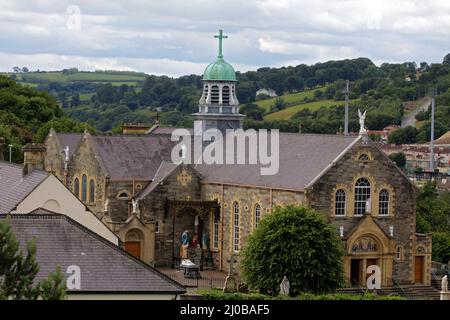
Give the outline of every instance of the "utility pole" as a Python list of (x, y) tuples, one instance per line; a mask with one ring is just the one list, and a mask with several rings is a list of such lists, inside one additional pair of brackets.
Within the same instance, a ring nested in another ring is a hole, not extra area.
[(434, 126), (435, 122), (434, 120), (435, 106), (436, 88), (432, 88), (431, 91), (432, 100), (431, 107), (431, 128), (430, 147), (430, 169), (429, 167), (430, 172), (434, 172), (435, 165), (434, 162)]
[(344, 92), (345, 94), (345, 118), (344, 131), (344, 135), (348, 136), (349, 134), (348, 128), (349, 120), (349, 80), (347, 80), (346, 83), (346, 88)]

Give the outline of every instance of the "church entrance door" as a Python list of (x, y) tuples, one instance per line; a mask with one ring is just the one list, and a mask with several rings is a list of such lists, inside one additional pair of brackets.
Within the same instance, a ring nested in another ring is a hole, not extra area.
[(415, 283), (418, 284), (423, 284), (423, 269), (424, 257), (422, 256), (416, 256), (415, 259)]
[(351, 259), (351, 284), (353, 286), (357, 286), (361, 285), (361, 272), (363, 259)]
[(125, 250), (132, 255), (137, 258), (140, 259), (141, 255), (141, 245), (140, 241), (129, 241), (125, 243)]

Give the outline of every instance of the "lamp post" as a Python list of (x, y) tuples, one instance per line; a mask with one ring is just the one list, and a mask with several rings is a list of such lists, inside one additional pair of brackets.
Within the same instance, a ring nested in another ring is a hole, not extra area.
[(12, 160), (12, 149), (13, 145), (11, 144), (8, 145), (9, 149), (9, 161), (11, 164)]

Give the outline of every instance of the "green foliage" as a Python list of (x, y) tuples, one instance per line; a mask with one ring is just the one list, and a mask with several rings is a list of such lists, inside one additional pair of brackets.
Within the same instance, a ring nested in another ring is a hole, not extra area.
[(57, 270), (56, 274), (50, 274), (48, 279), (42, 282), (35, 284), (35, 277), (39, 271), (39, 267), (36, 261), (36, 246), (33, 240), (27, 243), (27, 253), (25, 257), (19, 247), (19, 243), (16, 238), (11, 227), (4, 221), (0, 221), (0, 300), (21, 300), (52, 299), (63, 299), (65, 295), (65, 283), (61, 271)]
[(432, 233), (432, 248), (433, 260), (440, 262), (447, 263), (450, 257), (450, 192), (438, 193), (435, 182), (428, 182), (423, 188), (419, 194), (417, 200), (417, 207), (416, 230), (422, 233)]
[(252, 289), (259, 289), (263, 292), (275, 294), (279, 291), (279, 286), (284, 276), (290, 280), (290, 290), (293, 296), (302, 292), (323, 293), (332, 291), (339, 287), (343, 284), (343, 268), (342, 264), (343, 252), (342, 244), (335, 229), (329, 224), (321, 214), (309, 208), (294, 206), (288, 206), (282, 208), (278, 207), (274, 213), (264, 218), (254, 233), (249, 236), (246, 246), (243, 251), (241, 266), (244, 280)]
[(275, 101), (271, 108), (270, 107), (271, 112), (276, 112), (282, 110), (286, 107), (286, 104), (283, 99), (284, 98), (278, 97)]
[(34, 141), (38, 143), (42, 143), (47, 136), (52, 127), (56, 132), (63, 133), (81, 133), (86, 130), (92, 133), (98, 132), (95, 128), (86, 123), (77, 122), (74, 120), (67, 118), (62, 118), (60, 119), (55, 119), (48, 122), (44, 124), (39, 128), (34, 136)]
[(435, 261), (440, 262), (445, 264), (449, 263), (450, 259), (450, 233), (448, 232), (433, 232), (432, 235), (432, 255), (433, 261)]
[(265, 110), (254, 103), (249, 103), (240, 108), (240, 113), (246, 115), (248, 118), (259, 121), (263, 120), (263, 118)]
[(394, 131), (389, 135), (388, 140), (389, 143), (398, 144), (396, 145), (405, 144), (411, 144), (416, 142), (416, 139), (417, 129), (411, 126), (407, 126), (406, 128), (400, 128)]
[(328, 294), (319, 294), (319, 295), (308, 293), (302, 293), (294, 297), (278, 296), (271, 296), (253, 292), (251, 293), (224, 293), (220, 290), (214, 289), (212, 290), (197, 290), (196, 294), (199, 294), (203, 300), (226, 300), (230, 301), (249, 300), (261, 300), (259, 301), (268, 300), (404, 300), (404, 298), (397, 296), (381, 296), (366, 292), (362, 294), (344, 294), (340, 293)]
[(404, 153), (402, 152), (398, 152), (400, 153), (394, 153), (389, 155), (389, 157), (392, 161), (396, 163), (396, 165), (400, 168), (404, 168), (406, 164), (406, 157)]

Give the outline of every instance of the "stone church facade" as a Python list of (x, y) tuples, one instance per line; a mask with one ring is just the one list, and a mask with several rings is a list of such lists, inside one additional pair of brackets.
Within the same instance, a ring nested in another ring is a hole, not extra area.
[[(195, 261), (203, 266), (228, 271), (231, 259), (239, 261), (239, 255), (248, 237), (266, 215), (270, 215), (275, 207), (292, 204), (312, 207), (326, 216), (329, 222), (335, 226), (345, 248), (344, 269), (347, 284), (365, 285), (367, 266), (377, 265), (381, 268), (383, 286), (418, 283), (430, 285), (431, 241), (429, 236), (416, 233), (415, 188), (409, 180), (382, 151), (364, 135), (356, 136), (301, 134), (280, 134), (280, 163), (278, 173), (272, 176), (261, 176), (257, 165), (206, 165), (174, 164), (171, 160), (171, 151), (175, 143), (169, 138), (173, 128), (157, 127), (142, 133), (115, 135), (67, 134), (51, 130), (45, 142), (45, 169), (53, 173), (118, 235), (127, 251), (148, 263), (158, 266), (176, 266), (180, 261), (181, 234), (187, 230), (192, 244), (189, 253)], [(241, 127), (242, 121), (237, 100), (234, 95), (235, 81), (234, 70), (220, 55), (217, 60), (207, 68), (204, 75), (205, 85), (194, 130), (201, 132), (219, 122), (221, 129)]]

